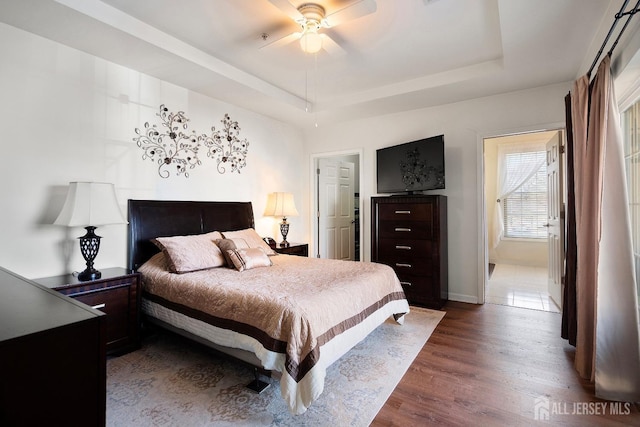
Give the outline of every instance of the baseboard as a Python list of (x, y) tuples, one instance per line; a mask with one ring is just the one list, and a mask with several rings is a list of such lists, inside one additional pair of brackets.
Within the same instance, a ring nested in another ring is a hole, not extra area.
[(478, 304), (478, 300), (477, 296), (473, 296), (460, 294), (455, 294), (449, 293), (448, 296), (448, 300), (452, 301), (461, 302), (465, 303)]

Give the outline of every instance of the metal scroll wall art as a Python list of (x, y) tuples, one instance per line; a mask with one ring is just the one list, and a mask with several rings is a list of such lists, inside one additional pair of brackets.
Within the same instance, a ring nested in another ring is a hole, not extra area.
[(207, 157), (215, 160), (217, 164), (217, 170), (221, 175), (228, 171), (240, 173), (241, 169), (245, 167), (249, 143), (246, 139), (240, 139), (239, 134), (241, 129), (237, 121), (233, 121), (227, 113), (223, 116), (221, 128), (211, 127), (211, 135), (199, 134), (194, 130), (188, 132), (188, 122), (190, 121), (182, 111), (176, 113), (170, 112), (163, 103), (156, 114), (162, 121), (160, 129), (156, 124), (151, 125), (146, 121), (143, 129), (135, 128), (137, 136), (133, 138), (137, 146), (143, 149), (143, 160), (149, 159), (158, 164), (158, 172), (161, 178), (168, 178), (172, 172), (178, 175), (190, 176), (188, 171), (203, 164), (198, 155), (205, 150)]
[(426, 161), (420, 158), (421, 154), (417, 148), (406, 152), (406, 160), (400, 160), (400, 167), (402, 175), (402, 180), (408, 190), (417, 184), (426, 182), (432, 180), (440, 186), (444, 184), (444, 171), (435, 167), (427, 165)]

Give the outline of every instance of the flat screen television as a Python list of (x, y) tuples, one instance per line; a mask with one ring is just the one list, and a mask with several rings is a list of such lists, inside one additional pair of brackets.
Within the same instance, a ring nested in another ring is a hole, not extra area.
[(378, 149), (376, 154), (377, 166), (377, 192), (381, 194), (412, 194), (430, 190), (445, 189), (444, 135), (431, 137), (384, 148)]

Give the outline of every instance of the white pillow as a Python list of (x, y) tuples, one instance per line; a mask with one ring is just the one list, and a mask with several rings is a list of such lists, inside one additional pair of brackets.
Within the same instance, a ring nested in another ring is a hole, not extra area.
[(152, 240), (165, 254), (170, 271), (176, 273), (184, 273), (199, 270), (224, 266), (226, 264), (224, 256), (214, 241), (221, 238), (221, 234), (217, 231), (204, 234), (184, 236), (159, 237)]

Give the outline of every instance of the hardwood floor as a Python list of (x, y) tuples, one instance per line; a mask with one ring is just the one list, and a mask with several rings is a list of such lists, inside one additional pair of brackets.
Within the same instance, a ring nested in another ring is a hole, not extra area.
[[(579, 378), (573, 366), (574, 348), (559, 337), (561, 314), (491, 304), (479, 305), (449, 302), (444, 309), (447, 313), (374, 420), (372, 426), (454, 425), (511, 426), (543, 424), (534, 417), (537, 402), (539, 416), (548, 407), (548, 424), (581, 426), (594, 425), (640, 425), (640, 404), (623, 404), (616, 407), (622, 415), (612, 415), (612, 402), (603, 403), (594, 397), (594, 386)], [(592, 413), (597, 409), (605, 415), (590, 415), (572, 414), (576, 409), (582, 412)]]

